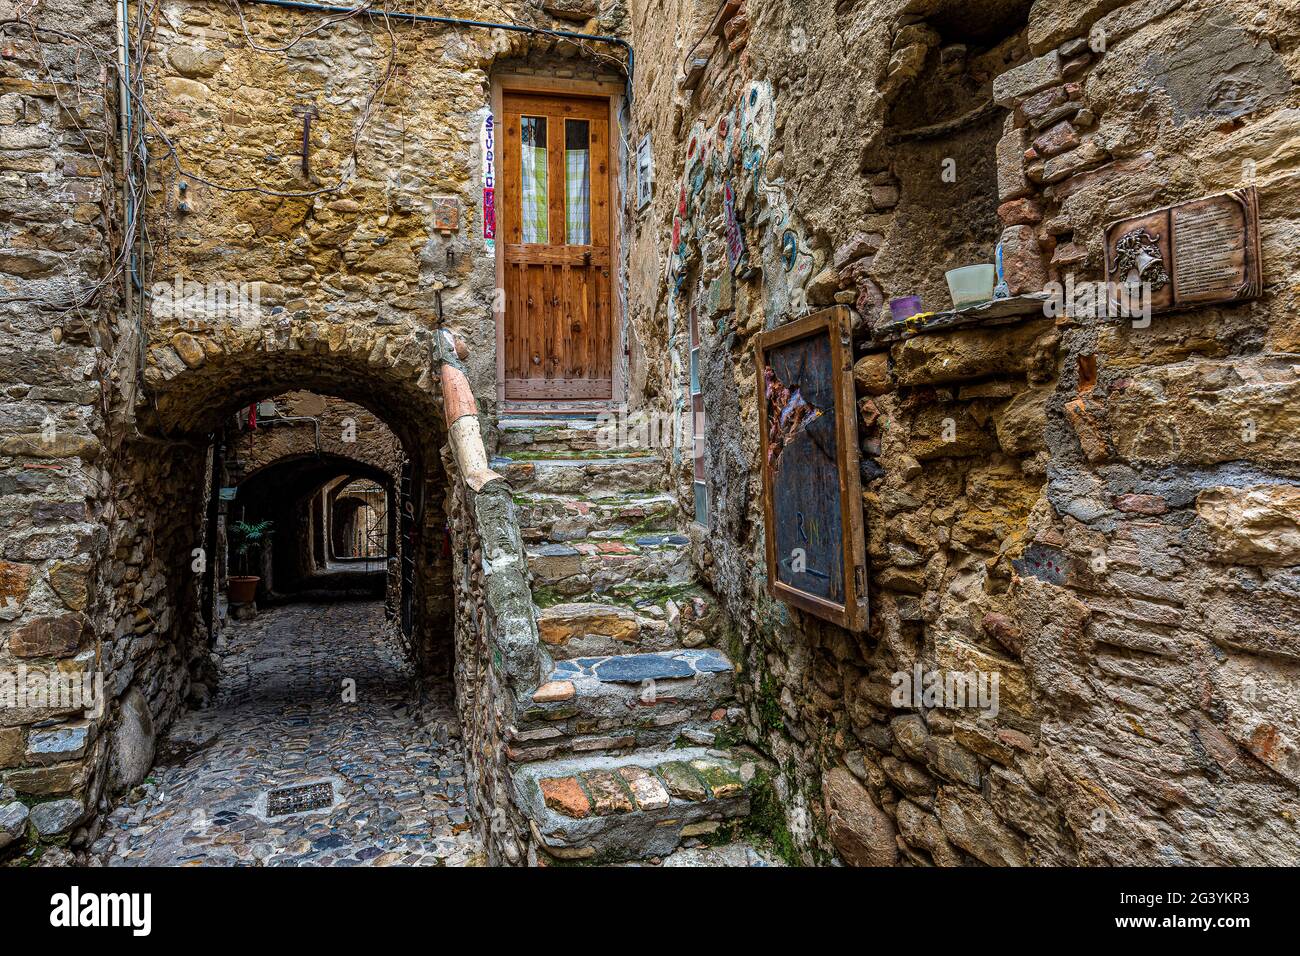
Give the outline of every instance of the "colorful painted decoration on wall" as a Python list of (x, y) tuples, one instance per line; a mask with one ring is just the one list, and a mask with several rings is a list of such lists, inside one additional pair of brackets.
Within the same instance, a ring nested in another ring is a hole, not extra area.
[(636, 155), (637, 183), (637, 206), (638, 210), (646, 207), (651, 201), (653, 193), (653, 153), (650, 134), (646, 133), (638, 144)]
[(724, 182), (723, 189), (725, 233), (728, 261), (733, 274), (740, 269), (745, 259), (745, 248), (743, 235), (736, 217), (734, 192), (729, 182)]
[[(730, 108), (722, 111), (710, 127), (697, 121), (687, 137), (687, 158), (680, 185), (667, 272), (675, 292), (680, 295), (685, 274), (696, 259), (708, 271), (709, 262), (703, 261), (705, 223), (696, 211), (712, 207), (708, 199), (721, 193), (725, 217), (724, 230), (728, 263), (733, 270), (770, 261), (774, 269), (762, 271), (765, 284), (772, 285), (773, 301), (788, 304), (807, 283), (813, 271), (814, 255), (807, 245), (780, 180), (770, 181), (765, 172), (775, 130), (775, 116), (770, 85), (761, 81), (747, 84)], [(756, 226), (763, 232), (762, 247), (746, 248), (745, 231)]]
[(837, 305), (756, 336), (755, 350), (761, 430), (760, 446), (768, 587), (773, 597), (856, 632), (868, 627), (868, 610), (865, 579), (865, 552), (854, 392), (851, 376), (850, 317), (848, 308)]

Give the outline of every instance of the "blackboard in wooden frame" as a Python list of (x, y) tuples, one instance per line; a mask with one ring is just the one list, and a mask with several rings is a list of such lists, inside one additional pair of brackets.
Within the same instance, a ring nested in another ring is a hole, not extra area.
[(768, 590), (775, 598), (853, 631), (865, 630), (869, 621), (855, 395), (852, 378), (851, 319), (848, 308), (838, 305), (758, 335), (754, 345), (760, 428), (760, 461), (765, 529)]

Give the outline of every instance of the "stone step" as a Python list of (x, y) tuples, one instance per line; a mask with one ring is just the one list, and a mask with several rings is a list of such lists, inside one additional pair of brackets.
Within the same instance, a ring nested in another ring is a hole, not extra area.
[[(718, 608), (717, 599), (707, 587), (694, 581), (683, 584), (669, 584), (651, 581), (622, 580), (579, 597), (562, 596), (554, 589), (539, 589), (543, 592), (538, 602), (539, 608), (557, 603), (610, 603), (631, 607), (644, 615), (658, 617), (661, 611), (668, 616), (672, 616), (674, 605), (684, 616), (702, 619), (711, 615)], [(689, 611), (685, 608), (688, 603), (692, 606)]]
[(498, 456), (492, 459), (491, 467), (506, 478), (516, 493), (582, 494), (596, 497), (632, 493), (657, 493), (663, 491), (666, 475), (664, 463), (659, 457), (632, 454), (621, 456), (615, 455), (587, 458), (533, 458), (518, 456)]
[(534, 837), (547, 855), (557, 860), (608, 863), (665, 856), (693, 837), (716, 839), (730, 835), (749, 812), (751, 791), (757, 776), (758, 760), (743, 752), (732, 753), (702, 748), (685, 748), (542, 762), (514, 770), (512, 777), (516, 804), (528, 818)]
[(667, 493), (642, 493), (593, 498), (581, 495), (565, 495), (534, 493), (515, 495), (521, 532), (528, 543), (546, 540), (561, 542), (605, 536), (621, 537), (630, 534), (674, 531), (677, 525), (679, 511), (676, 499)]
[[(753, 842), (748, 838), (732, 842), (719, 844), (711, 842), (690, 846), (691, 840), (662, 859), (628, 861), (618, 865), (627, 867), (653, 865), (672, 868), (685, 867), (717, 868), (782, 867), (789, 865), (763, 841)], [(703, 840), (716, 840), (715, 831), (698, 834)]]
[(507, 756), (512, 762), (524, 763), (598, 751), (622, 751), (675, 744), (713, 745), (719, 733), (742, 715), (732, 704), (734, 668), (723, 652), (710, 648), (556, 659), (549, 679), (534, 693), (532, 706), (524, 710), (507, 733)]
[(583, 452), (599, 450), (602, 436), (602, 423), (596, 419), (541, 418), (535, 419), (506, 417), (497, 421), (500, 434), (499, 447), (507, 454), (519, 452)]
[(616, 655), (633, 651), (643, 652), (676, 649), (676, 633), (666, 621), (642, 616), (632, 609), (615, 605), (595, 603), (565, 603), (540, 609), (537, 625), (540, 638), (554, 659), (570, 659), (603, 655)]
[(564, 542), (545, 542), (527, 545), (526, 552), (534, 587), (554, 587), (562, 594), (577, 594), (630, 581), (657, 582), (663, 584), (683, 584), (693, 580), (694, 572), (690, 559), (689, 539), (679, 535), (656, 533), (633, 538)]
[(688, 585), (677, 587), (657, 587), (639, 600), (614, 603), (593, 599), (539, 605), (538, 631), (553, 659), (561, 659), (699, 647), (716, 643), (722, 623), (718, 607), (702, 588)]

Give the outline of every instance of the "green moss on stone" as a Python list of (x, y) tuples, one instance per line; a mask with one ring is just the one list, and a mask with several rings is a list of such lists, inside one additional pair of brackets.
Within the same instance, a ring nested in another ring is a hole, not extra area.
[(714, 734), (714, 749), (727, 750), (746, 742), (742, 726), (738, 725), (725, 725), (719, 728)]
[(764, 673), (761, 681), (757, 704), (759, 715), (763, 726), (770, 731), (782, 731), (784, 727), (784, 719), (779, 700), (778, 692), (775, 681), (770, 674)]
[(787, 823), (783, 807), (776, 793), (771, 776), (766, 770), (760, 769), (750, 783), (750, 811), (742, 826), (743, 831), (751, 840), (764, 845), (774, 854), (790, 866), (802, 866), (794, 840)]

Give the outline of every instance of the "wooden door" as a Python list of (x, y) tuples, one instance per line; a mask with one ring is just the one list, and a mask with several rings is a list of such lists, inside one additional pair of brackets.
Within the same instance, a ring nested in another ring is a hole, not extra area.
[(504, 392), (506, 400), (587, 400), (612, 398), (613, 345), (611, 296), (610, 127), (609, 99), (506, 92), (503, 97), (504, 133), (501, 149), (500, 241), (504, 264)]

